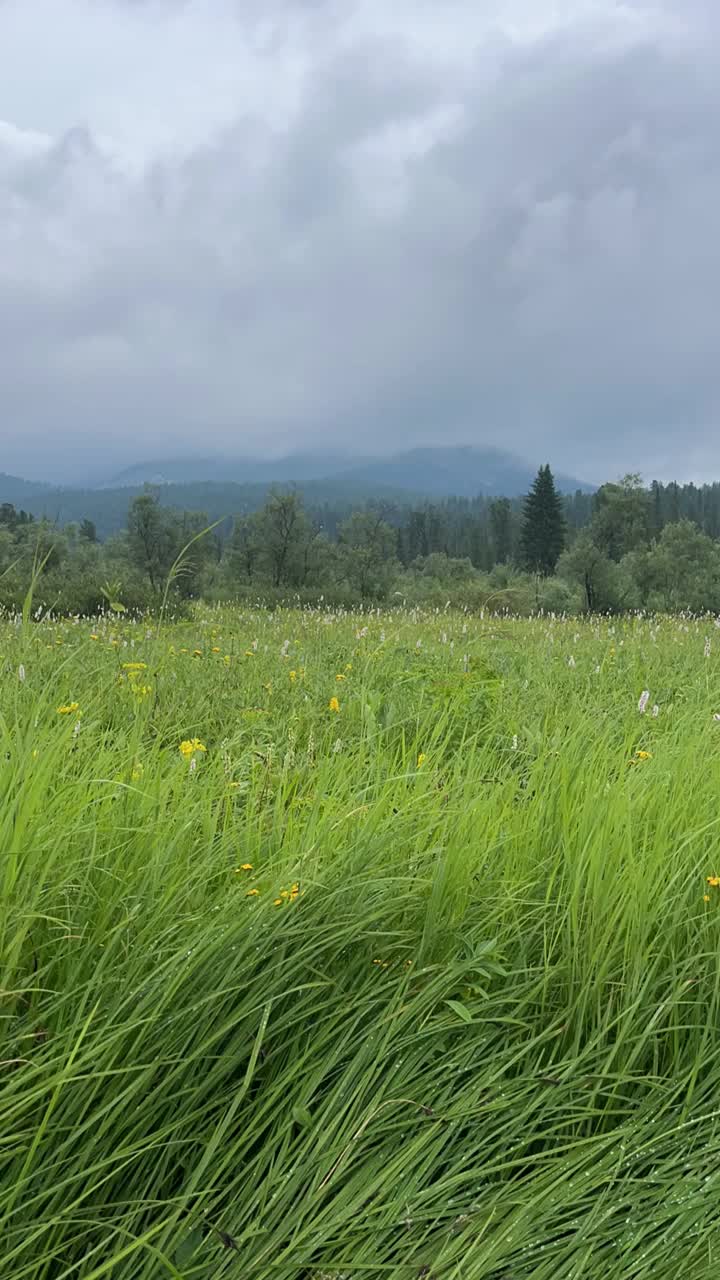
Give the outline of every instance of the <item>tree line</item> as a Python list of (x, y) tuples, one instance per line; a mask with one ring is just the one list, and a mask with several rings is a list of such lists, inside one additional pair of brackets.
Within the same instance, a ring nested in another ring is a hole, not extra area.
[(260, 509), (211, 525), (206, 513), (177, 510), (163, 503), (161, 490), (149, 488), (130, 502), (125, 530), (101, 542), (90, 518), (62, 527), (0, 503), (0, 606), (19, 608), (34, 574), (37, 606), (59, 612), (94, 613), (104, 607), (137, 610), (153, 608), (167, 592), (177, 608), (193, 599), (305, 599), (349, 604), (385, 601), (504, 608), (525, 612), (533, 610), (616, 612), (638, 608), (661, 611), (720, 612), (720, 486), (645, 485), (633, 474), (589, 494), (559, 495), (549, 465), (544, 465), (525, 498), (456, 499), (406, 506), (395, 503), (368, 503), (355, 507), (305, 504), (297, 491), (272, 491)]

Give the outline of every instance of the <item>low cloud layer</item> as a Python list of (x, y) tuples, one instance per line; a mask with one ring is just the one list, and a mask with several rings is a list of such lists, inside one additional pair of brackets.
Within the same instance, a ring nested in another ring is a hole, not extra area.
[(0, 470), (78, 480), (151, 456), (288, 451), (325, 446), (369, 453), (440, 441), (497, 444), (595, 480), (636, 468), (650, 475), (708, 478), (720, 476), (719, 379), (715, 349), (720, 278), (720, 12), (711, 0), (565, 0), (393, 0), (184, 0), (0, 0)]

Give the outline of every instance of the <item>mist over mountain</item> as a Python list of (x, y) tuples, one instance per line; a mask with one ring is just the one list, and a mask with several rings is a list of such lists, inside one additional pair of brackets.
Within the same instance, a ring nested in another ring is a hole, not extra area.
[[(211, 521), (246, 513), (261, 507), (271, 487), (298, 487), (310, 502), (320, 506), (339, 502), (351, 505), (376, 500), (402, 505), (447, 497), (505, 496), (514, 498), (528, 491), (538, 467), (501, 450), (468, 447), (420, 448), (385, 458), (353, 459), (332, 454), (298, 454), (278, 459), (166, 458), (135, 464), (96, 483), (80, 487), (54, 486), (0, 473), (0, 500), (62, 525), (90, 518), (103, 538), (124, 528), (129, 503), (147, 484), (160, 487), (163, 505), (205, 512)], [(556, 472), (557, 488), (567, 493), (594, 488), (571, 476)]]
[(161, 485), (191, 483), (202, 481), (221, 483), (233, 482), (240, 484), (289, 483), (300, 484), (305, 481), (318, 479), (360, 464), (345, 455), (303, 453), (277, 458), (229, 457), (219, 456), (174, 458), (170, 457), (136, 463), (110, 475), (96, 487), (109, 488), (141, 486), (145, 484)]
[[(501, 450), (463, 446), (444, 448), (417, 448), (388, 458), (356, 463), (337, 477), (340, 482), (346, 481), (369, 492), (380, 486), (402, 489), (432, 497), (456, 496), (473, 497), (481, 494), (514, 497), (527, 492), (537, 471), (537, 466)], [(556, 485), (563, 492), (590, 491), (596, 487), (564, 473), (555, 472)]]
[(48, 496), (54, 492), (54, 486), (43, 482), (27, 480), (17, 476), (0, 472), (0, 503), (10, 503), (19, 508), (34, 512), (34, 504), (43, 494)]
[[(462, 446), (417, 448), (386, 457), (356, 458), (334, 454), (300, 453), (272, 459), (238, 458), (159, 459), (133, 465), (109, 477), (102, 487), (112, 488), (150, 484), (175, 484), (208, 482), (248, 484), (302, 484), (313, 480), (337, 484), (344, 490), (362, 491), (370, 496), (379, 491), (389, 489), (431, 496), (475, 496), (482, 493), (512, 497), (527, 491), (538, 467), (499, 449)], [(555, 480), (560, 489), (569, 492), (594, 488), (575, 477), (558, 472)]]

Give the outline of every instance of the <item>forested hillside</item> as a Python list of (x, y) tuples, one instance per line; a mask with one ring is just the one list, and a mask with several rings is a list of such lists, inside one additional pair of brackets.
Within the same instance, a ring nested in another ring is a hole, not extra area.
[(230, 599), (247, 594), (273, 600), (295, 595), (352, 603), (397, 599), (480, 608), (486, 603), (524, 613), (543, 608), (556, 611), (720, 610), (720, 485), (643, 485), (636, 476), (603, 486), (595, 493), (560, 495), (549, 468), (541, 468), (528, 496), (455, 498), (434, 502), (391, 493), (367, 501), (340, 494), (331, 500), (311, 484), (305, 490), (200, 483), (144, 489), (92, 490), (74, 495), (71, 520), (58, 492), (56, 511), (43, 495), (44, 515), (6, 501), (0, 505), (0, 604), (19, 608), (34, 572), (36, 596), (46, 610), (90, 612), (110, 603), (128, 609), (153, 608), (171, 578), (171, 595), (178, 599)]

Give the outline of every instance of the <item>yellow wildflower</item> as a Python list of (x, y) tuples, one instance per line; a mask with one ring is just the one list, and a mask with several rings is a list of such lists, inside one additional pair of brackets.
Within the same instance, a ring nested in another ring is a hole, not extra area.
[(94, 641), (98, 641), (99, 637), (96, 633), (91, 633), (89, 638)]
[(636, 752), (636, 756), (639, 761), (646, 761), (652, 758), (652, 753), (644, 750), (639, 750)]
[(240, 871), (249, 871), (253, 870), (253, 864), (247, 863), (239, 865), (241, 866), (237, 869)]
[(720, 876), (707, 876), (707, 882), (710, 887), (720, 887)]
[(215, 653), (219, 653), (221, 648), (217, 646), (213, 646), (211, 650), (211, 652)]
[(339, 673), (337, 674), (336, 675), (336, 680), (337, 682), (341, 682), (345, 680), (346, 678), (345, 674)]
[(202, 656), (202, 650), (197, 648), (193, 650), (193, 656), (198, 656), (196, 657)]
[(184, 740), (179, 744), (179, 749), (184, 758), (189, 759), (193, 757), (196, 752), (206, 752), (207, 748), (197, 737), (191, 740)]
[(711, 900), (710, 895), (706, 894), (705, 894), (703, 898), (704, 902), (710, 902)]
[(421, 768), (425, 762), (426, 758), (425, 753), (420, 752), (417, 758), (417, 768)]
[(293, 682), (296, 680), (297, 676), (297, 672), (294, 670), (290, 670), (289, 675), (290, 681)]
[(246, 894), (247, 897), (258, 896), (260, 891), (256, 888), (249, 890)]
[(273, 905), (282, 905), (283, 899), (281, 898), (276, 898), (274, 901)]
[(78, 713), (79, 711), (79, 702), (72, 702), (68, 704), (64, 704), (57, 707), (57, 714), (64, 715)]
[(230, 665), (230, 655), (226, 654), (223, 659), (225, 665)]
[(255, 656), (253, 650), (246, 650), (245, 652), (245, 656), (247, 657), (251, 657)]
[(339, 713), (340, 709), (340, 705), (337, 697), (333, 696), (329, 702), (329, 710), (335, 713)]

